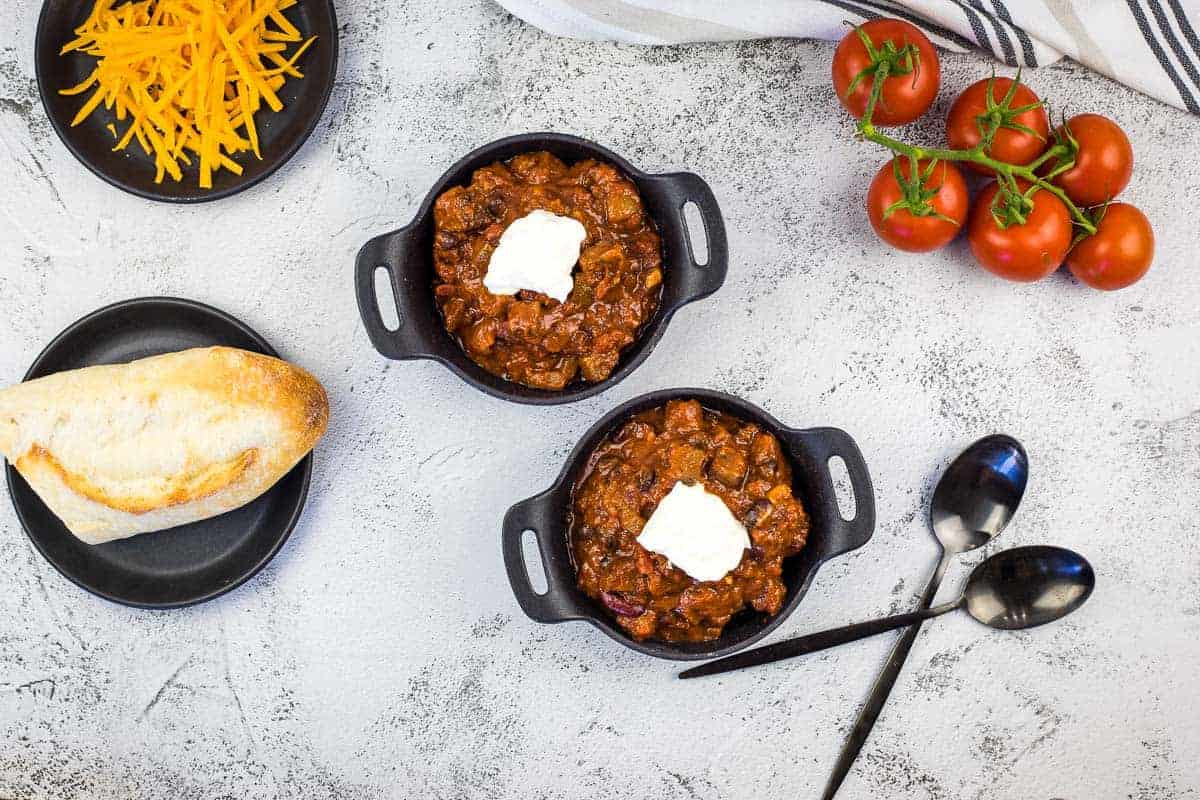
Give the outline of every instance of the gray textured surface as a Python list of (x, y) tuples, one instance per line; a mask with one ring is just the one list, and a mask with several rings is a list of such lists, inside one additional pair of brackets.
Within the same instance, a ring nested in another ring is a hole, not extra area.
[[(314, 490), (303, 522), (280, 556), (254, 581), (218, 602), (169, 614), (128, 610), (95, 599), (61, 579), (26, 542), (7, 501), (0, 503), (0, 798), (705, 798), (806, 797), (819, 790), (891, 637), (703, 684), (675, 682), (673, 666), (631, 654), (584, 625), (536, 626), (518, 611), (501, 569), (497, 527), (507, 505), (546, 486), (586, 425), (620, 400), (654, 388), (700, 384), (739, 393), (792, 424), (838, 424), (860, 441), (876, 478), (880, 526), (870, 545), (825, 567), (783, 636), (908, 607), (936, 557), (922, 517), (931, 482), (951, 454), (982, 433), (1005, 430), (1026, 441), (1034, 470), (1025, 505), (1000, 544), (1056, 542), (1091, 556), (1101, 579), (1093, 601), (1057, 626), (1016, 634), (991, 633), (959, 614), (927, 628), (842, 798), (1184, 800), (1200, 797), (1200, 555), (1200, 275), (1195, 264), (1200, 122), (1067, 64), (1033, 74), (1030, 81), (1061, 108), (1109, 113), (1128, 129), (1139, 160), (1129, 197), (1147, 210), (1160, 236), (1157, 264), (1144, 282), (1119, 294), (1093, 293), (1058, 275), (1033, 287), (1001, 283), (972, 266), (963, 245), (923, 258), (884, 250), (857, 210), (881, 153), (856, 141), (827, 84), (828, 43), (775, 42), (652, 50), (552, 40), (479, 1), (454, 12), (437, 2), (341, 2), (341, 78), (321, 128), (293, 162), (268, 183), (229, 200), (190, 209), (151, 204), (111, 190), (77, 164), (47, 128), (30, 69), (37, 2), (20, 0), (0, 18), (0, 380), (15, 381), (49, 338), (84, 312), (125, 297), (165, 292), (210, 302), (244, 319), (328, 385), (335, 420), (318, 453)], [(407, 221), (435, 176), (468, 148), (507, 133), (548, 128), (592, 136), (649, 170), (692, 169), (708, 178), (725, 208), (733, 255), (729, 281), (715, 300), (681, 312), (648, 362), (618, 389), (571, 407), (534, 410), (484, 398), (432, 363), (390, 364), (373, 352), (357, 319), (348, 275), (355, 250), (369, 236)], [(947, 57), (944, 86), (963, 86), (991, 69), (983, 59)]]

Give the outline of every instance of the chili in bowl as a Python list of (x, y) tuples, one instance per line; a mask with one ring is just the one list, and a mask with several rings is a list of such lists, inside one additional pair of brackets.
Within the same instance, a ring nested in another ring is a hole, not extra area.
[[(875, 517), (871, 481), (860, 451), (847, 433), (835, 428), (790, 429), (752, 404), (722, 393), (700, 389), (673, 389), (642, 395), (612, 410), (584, 435), (551, 488), (511, 507), (503, 522), (503, 550), (509, 579), (520, 606), (534, 620), (546, 623), (586, 620), (631, 649), (658, 657), (685, 660), (723, 656), (754, 643), (778, 626), (797, 607), (823, 562), (863, 545), (873, 533)], [(842, 518), (828, 463), (836, 455), (845, 462), (855, 503), (854, 519)], [(530, 583), (522, 542), (527, 530), (533, 532), (548, 585), (540, 595)]]
[[(564, 403), (594, 395), (626, 377), (649, 355), (676, 310), (719, 289), (727, 271), (725, 228), (714, 195), (702, 179), (692, 173), (647, 174), (593, 142), (564, 134), (540, 133), (510, 137), (481, 147), (450, 168), (434, 185), (410, 225), (371, 240), (360, 250), (355, 270), (359, 309), (372, 344), (389, 359), (434, 359), (483, 392), (511, 401), (534, 404)], [(383, 324), (374, 278), (380, 268), (387, 272), (401, 324), (394, 331)], [(695, 258), (683, 208), (690, 202), (698, 208), (706, 243), (708, 256), (703, 265)], [(539, 274), (527, 265), (536, 256)]]

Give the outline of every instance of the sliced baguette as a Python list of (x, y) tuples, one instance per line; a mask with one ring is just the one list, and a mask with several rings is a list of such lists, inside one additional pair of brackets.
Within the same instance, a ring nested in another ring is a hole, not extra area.
[(251, 502), (271, 487), (311, 450), (327, 428), (329, 412), (326, 391), (312, 375), (279, 359), (227, 347), (195, 348), (118, 365), (98, 366), (54, 374), (0, 390), (0, 451), (75, 536), (92, 545), (216, 516)]

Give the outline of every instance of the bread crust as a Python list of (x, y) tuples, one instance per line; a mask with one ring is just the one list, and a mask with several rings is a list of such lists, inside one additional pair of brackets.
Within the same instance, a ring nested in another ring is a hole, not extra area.
[(76, 537), (94, 544), (205, 519), (242, 506), (268, 490), (311, 450), (328, 427), (329, 409), (326, 391), (310, 373), (278, 359), (225, 346), (181, 351), (118, 365), (99, 366), (59, 373), (0, 390), (0, 451)]

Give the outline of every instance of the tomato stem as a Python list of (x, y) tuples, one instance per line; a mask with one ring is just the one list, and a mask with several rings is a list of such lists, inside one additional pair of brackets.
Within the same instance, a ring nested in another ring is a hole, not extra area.
[[(1089, 235), (1096, 233), (1096, 225), (1079, 207), (1074, 204), (1062, 189), (1037, 174), (1036, 170), (1052, 158), (1059, 158), (1072, 155), (1069, 147), (1057, 143), (1049, 148), (1035, 161), (1028, 165), (1019, 165), (993, 159), (984, 152), (986, 145), (984, 141), (970, 149), (932, 148), (909, 144), (878, 130), (872, 120), (885, 80), (892, 75), (893, 66), (890, 60), (884, 59), (876, 64), (871, 89), (862, 119), (858, 122), (858, 132), (865, 139), (887, 148), (897, 154), (914, 159), (933, 159), (947, 161), (971, 162), (991, 169), (997, 174), (997, 180), (1012, 186), (1018, 178), (1052, 194), (1064, 203), (1075, 223)], [(1058, 174), (1070, 168), (1073, 163), (1073, 157), (1070, 162), (1057, 165), (1050, 175)]]

